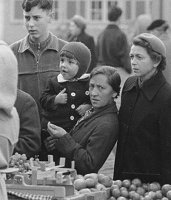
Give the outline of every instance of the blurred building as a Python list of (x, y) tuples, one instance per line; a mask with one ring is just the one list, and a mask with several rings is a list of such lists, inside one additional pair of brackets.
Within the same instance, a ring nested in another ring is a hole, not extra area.
[[(64, 38), (67, 30), (67, 23), (70, 18), (75, 14), (79, 14), (86, 18), (87, 22), (87, 31), (96, 38), (100, 31), (106, 26), (107, 22), (107, 16), (108, 10), (112, 4), (116, 4), (123, 9), (122, 24), (122, 28), (129, 34), (130, 31), (137, 16), (144, 13), (151, 14), (153, 19), (161, 18), (166, 20), (171, 24), (171, 0), (54, 0), (54, 12), (55, 10), (54, 20), (51, 25), (51, 30), (57, 35)], [(0, 39), (4, 40), (9, 44), (23, 37), (27, 33), (23, 25), (23, 16), (21, 6), (22, 0), (0, 0)]]

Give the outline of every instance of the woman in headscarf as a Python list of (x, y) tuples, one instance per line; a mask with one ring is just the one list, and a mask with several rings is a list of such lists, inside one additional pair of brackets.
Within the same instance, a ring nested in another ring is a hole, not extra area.
[[(17, 67), (17, 61), (11, 49), (2, 41), (0, 41), (0, 170), (8, 167), (9, 160), (14, 148), (15, 142), (16, 144), (18, 140), (19, 130), (19, 120), (17, 112), (15, 108), (14, 109), (14, 104), (16, 99), (17, 89), (18, 72)], [(5, 181), (1, 173), (0, 174), (0, 195), (1, 199), (6, 200), (8, 199), (7, 196)]]
[(93, 68), (96, 67), (96, 57), (95, 48), (95, 44), (93, 36), (89, 35), (85, 30), (86, 30), (86, 21), (82, 16), (78, 15), (74, 15), (70, 20), (69, 29), (69, 35), (67, 40), (70, 42), (71, 41), (76, 41), (84, 43), (90, 50), (91, 52), (91, 62), (89, 67), (87, 71), (89, 74)]

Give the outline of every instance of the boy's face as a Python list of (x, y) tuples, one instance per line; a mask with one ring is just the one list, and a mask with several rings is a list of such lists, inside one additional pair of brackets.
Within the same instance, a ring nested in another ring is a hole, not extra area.
[(66, 81), (67, 80), (72, 80), (76, 75), (78, 71), (79, 67), (79, 65), (76, 59), (72, 58), (69, 58), (65, 56), (61, 56), (60, 59), (60, 72)]
[(49, 10), (49, 12), (45, 10), (40, 9), (38, 6), (34, 6), (29, 12), (23, 11), (25, 25), (28, 32), (30, 36), (30, 39), (34, 42), (41, 42), (47, 39), (49, 33), (48, 28), (48, 23), (49, 25), (51, 18), (51, 14)]

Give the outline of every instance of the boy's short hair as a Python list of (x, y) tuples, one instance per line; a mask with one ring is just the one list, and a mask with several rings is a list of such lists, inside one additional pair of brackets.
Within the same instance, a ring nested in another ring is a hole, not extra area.
[(53, 0), (23, 0), (22, 6), (23, 10), (26, 10), (24, 11), (29, 12), (33, 7), (37, 6), (41, 7), (39, 8), (43, 10), (51, 11), (53, 7)]
[(108, 15), (108, 20), (111, 21), (117, 21), (120, 16), (122, 15), (122, 11), (121, 8), (120, 8), (116, 6), (112, 6), (109, 10)]

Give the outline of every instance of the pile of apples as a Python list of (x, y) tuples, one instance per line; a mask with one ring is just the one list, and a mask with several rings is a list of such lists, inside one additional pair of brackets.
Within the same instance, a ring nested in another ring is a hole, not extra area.
[(83, 194), (88, 193), (99, 191), (104, 191), (112, 186), (113, 182), (112, 178), (103, 174), (91, 173), (83, 176), (81, 175), (77, 175), (74, 181), (75, 190), (77, 190), (79, 194)]
[(79, 194), (84, 194), (99, 191), (103, 191), (107, 192), (108, 200), (171, 200), (171, 185), (169, 184), (165, 184), (161, 186), (158, 182), (147, 183), (143, 183), (140, 179), (136, 178), (132, 180), (126, 179), (122, 181), (120, 180), (112, 180), (112, 178), (103, 174), (89, 173), (91, 174), (86, 174), (85, 176), (79, 175), (77, 175), (74, 181), (74, 185), (76, 190)]
[(110, 200), (125, 200), (129, 199), (134, 200), (160, 200), (158, 199), (167, 200), (171, 200), (171, 185), (167, 184), (166, 184), (162, 186), (157, 182), (147, 183), (142, 183), (140, 179), (136, 178), (132, 180), (130, 180), (126, 179), (122, 181), (120, 180), (114, 180), (112, 185), (110, 189), (111, 191), (111, 195)]

